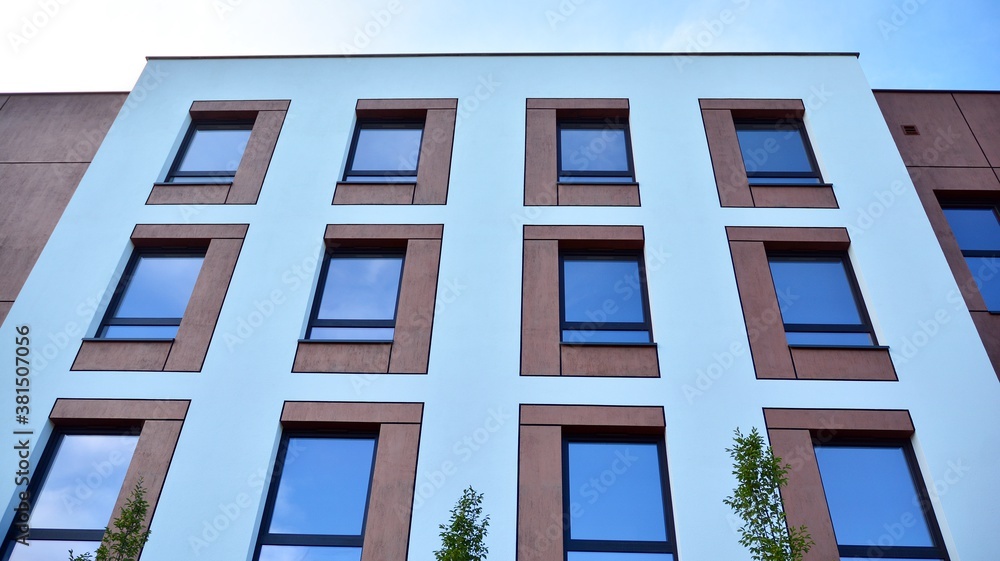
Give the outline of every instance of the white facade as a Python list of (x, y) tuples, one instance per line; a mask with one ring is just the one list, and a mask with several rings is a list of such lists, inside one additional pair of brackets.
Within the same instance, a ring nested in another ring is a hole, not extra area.
[[(727, 449), (734, 428), (764, 427), (762, 408), (908, 409), (916, 431), (912, 443), (952, 561), (995, 559), (990, 539), (1000, 518), (1000, 423), (1000, 385), (855, 56), (505, 55), (150, 60), (2, 326), (4, 354), (14, 355), (14, 326), (31, 325), (35, 358), (31, 398), (36, 453), (51, 432), (44, 418), (57, 398), (190, 399), (190, 406), (156, 511), (143, 560), (251, 559), (281, 432), (279, 417), (284, 401), (309, 400), (424, 403), (408, 560), (424, 561), (439, 547), (438, 528), (465, 486), (485, 493), (491, 560), (516, 558), (519, 404), (662, 405), (678, 560), (746, 559), (724, 500), (735, 485)], [(650, 308), (661, 376), (652, 379), (520, 377), (522, 225), (642, 225)], [(756, 379), (725, 226), (820, 226), (849, 228), (850, 256), (878, 341), (889, 346), (898, 382), (773, 380)], [(428, 375), (307, 374), (290, 372), (298, 338), (303, 336), (317, 279), (326, 224), (445, 224)], [(82, 336), (92, 337), (107, 306), (96, 302), (114, 289), (131, 252), (129, 235), (136, 224), (250, 224), (202, 372), (70, 372)], [(834, 186), (839, 209), (721, 208), (699, 105), (699, 98), (803, 99), (805, 122), (823, 177)], [(524, 207), (525, 100), (529, 98), (628, 98), (631, 136), (641, 207)], [(330, 205), (350, 148), (357, 99), (459, 98), (447, 205)], [(257, 205), (145, 205), (152, 183), (162, 180), (189, 124), (189, 108), (195, 100), (292, 100)], [(13, 452), (0, 455), (0, 472), (14, 474), (18, 458)], [(0, 496), (14, 497), (13, 477), (5, 477)], [(9, 527), (16, 503), (12, 500), (1, 521)]]

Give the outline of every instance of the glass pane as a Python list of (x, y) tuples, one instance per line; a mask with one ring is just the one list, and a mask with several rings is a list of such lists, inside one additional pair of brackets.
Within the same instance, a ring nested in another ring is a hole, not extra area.
[(116, 318), (178, 318), (182, 317), (192, 292), (203, 262), (204, 257), (188, 256), (141, 256), (115, 313)]
[(1000, 311), (1000, 259), (993, 257), (966, 257), (966, 261), (989, 311)]
[(651, 443), (604, 443), (572, 442), (568, 444), (569, 495), (571, 520), (570, 531), (571, 539), (666, 541), (666, 531), (658, 447)]
[(747, 178), (750, 185), (793, 185), (814, 184), (818, 184), (822, 183), (820, 179), (815, 177), (766, 177), (756, 176)]
[(366, 127), (360, 130), (357, 144), (353, 158), (351, 171), (356, 172), (366, 171), (379, 172), (416, 172), (422, 133), (422, 128), (383, 128), (379, 127), (371, 128)]
[(351, 256), (334, 257), (330, 260), (317, 319), (356, 320), (394, 320), (403, 256), (377, 257)]
[(30, 517), (29, 527), (41, 529), (90, 529), (103, 530), (109, 522), (137, 442), (138, 436), (116, 435), (87, 435), (69, 434), (62, 437), (50, 468), (39, 492)]
[(313, 327), (310, 331), (309, 340), (349, 341), (393, 341), (394, 328), (352, 328), (330, 327)]
[(564, 260), (564, 291), (565, 321), (586, 322), (598, 328), (606, 322), (644, 322), (643, 298), (640, 279), (638, 258), (614, 259), (588, 259), (576, 260), (568, 258)]
[(306, 546), (283, 546), (263, 545), (258, 561), (360, 561), (362, 548), (332, 547)]
[(625, 132), (623, 129), (597, 126), (593, 128), (563, 128), (560, 132), (561, 171), (629, 172)]
[(375, 439), (349, 438), (289, 438), (288, 445), (269, 529), (270, 533), (333, 535), (360, 535), (364, 521), (375, 443)]
[(584, 330), (563, 330), (562, 341), (569, 343), (651, 343), (649, 331), (637, 331)]
[(765, 128), (749, 127), (737, 125), (737, 133), (743, 159), (747, 172), (791, 172), (812, 173), (813, 169), (800, 132), (796, 127), (776, 123), (773, 128)]
[(816, 446), (815, 451), (830, 512), (839, 545), (865, 545), (881, 543), (887, 532), (892, 532), (893, 546), (929, 546), (933, 545), (904, 452), (901, 447)]
[(231, 183), (234, 178), (234, 174), (225, 174), (221, 175), (188, 176), (174, 176), (170, 179), (170, 183), (186, 184), (189, 183), (197, 184), (214, 183)]
[(248, 127), (239, 129), (200, 128), (196, 130), (176, 171), (189, 172), (226, 172), (235, 173), (238, 167), (252, 130)]
[(69, 558), (68, 551), (73, 550), (74, 555), (80, 555), (88, 552), (94, 555), (101, 542), (77, 541), (37, 540), (29, 540), (30, 546), (25, 546), (19, 543), (15, 544), (9, 561), (62, 561)]
[(1000, 227), (995, 210), (991, 207), (982, 207), (980, 208), (943, 208), (944, 213), (953, 232), (962, 250), (1000, 250)]
[(830, 345), (847, 346), (854, 345), (869, 346), (873, 344), (872, 338), (869, 333), (803, 332), (786, 331), (787, 343), (795, 345)]
[(771, 274), (784, 323), (809, 324), (827, 324), (860, 325), (861, 320), (842, 259), (807, 260), (795, 259), (773, 258), (769, 260)]
[(109, 325), (104, 327), (101, 337), (108, 339), (170, 339), (175, 337), (180, 326), (149, 326), (127, 325)]
[(621, 184), (634, 181), (632, 177), (619, 175), (615, 176), (589, 176), (571, 175), (573, 176), (559, 175), (559, 183), (580, 184), (607, 183), (608, 184), (614, 183)]
[(567, 561), (673, 561), (674, 558), (672, 554), (655, 553), (634, 553), (612, 552), (576, 552), (572, 551), (567, 553)]

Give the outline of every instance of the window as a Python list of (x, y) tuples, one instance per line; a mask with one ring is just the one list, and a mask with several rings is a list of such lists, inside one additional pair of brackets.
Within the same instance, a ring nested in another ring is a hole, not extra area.
[(446, 204), (450, 178), (452, 151), (457, 117), (457, 99), (359, 99), (355, 110), (356, 120), (342, 180), (337, 183), (332, 204)]
[(618, 119), (609, 119), (602, 120), (563, 120), (558, 123), (559, 182), (596, 183), (634, 182), (630, 141), (627, 124)]
[(171, 339), (175, 337), (204, 261), (204, 252), (179, 251), (175, 252), (142, 250), (134, 253), (120, 282), (98, 334), (98, 338), (113, 339)]
[(656, 345), (653, 341), (645, 275), (643, 227), (639, 226), (553, 226), (525, 225), (524, 231), (522, 298), (521, 376), (582, 376), (659, 377), (659, 364)]
[(315, 558), (360, 561), (364, 537), (365, 524), (375, 460), (376, 437), (372, 436), (326, 436), (293, 433), (284, 435), (274, 478), (277, 482), (270, 490), (260, 536), (256, 558), (261, 561), (274, 561), (292, 558)]
[(366, 182), (416, 182), (418, 164), (423, 127), (423, 121), (359, 121), (355, 131), (343, 181)]
[(1000, 222), (996, 206), (944, 206), (942, 209), (988, 310), (995, 313), (1000, 313), (1000, 264), (997, 260), (1000, 255)]
[(801, 99), (700, 99), (700, 103), (708, 146), (721, 206), (726, 207), (789, 208), (839, 208), (832, 185), (824, 183), (804, 126), (805, 106)]
[(750, 185), (767, 184), (822, 184), (803, 124), (800, 120), (741, 120), (735, 122), (736, 130), (743, 161)]
[(794, 345), (874, 345), (874, 337), (855, 285), (847, 256), (825, 255), (810, 256), (771, 254), (768, 259), (771, 274), (779, 304), (788, 343)]
[(319, 279), (319, 292), (314, 305), (307, 338), (312, 340), (371, 341), (392, 341), (393, 337), (399, 290), (404, 257), (402, 252), (378, 254), (338, 251), (328, 255)]
[(228, 183), (233, 181), (250, 137), (253, 125), (252, 121), (223, 123), (217, 122), (196, 122), (192, 124), (166, 180), (172, 183)]
[[(28, 489), (32, 498), (30, 516), (28, 520), (30, 547), (14, 541), (9, 561), (18, 561), (65, 558), (69, 549), (79, 554), (96, 550), (109, 523), (138, 440), (138, 436), (107, 433), (90, 433), (64, 432), (54, 436), (50, 448), (55, 451), (42, 460), (47, 469), (37, 480), (43, 482), (37, 487)], [(100, 484), (94, 487), (85, 483), (100, 477)], [(15, 527), (10, 538), (16, 540), (19, 534)]]
[(730, 227), (726, 228), (731, 252), (739, 300), (746, 326), (756, 378), (766, 379), (870, 380), (897, 381), (888, 347), (877, 345), (872, 325), (846, 253), (850, 246), (850, 238), (845, 228), (747, 227)]
[(292, 368), (292, 372), (426, 374), (428, 369), (443, 229), (443, 225), (351, 225), (328, 225), (324, 238), (328, 254), (321, 270), (305, 337), (299, 340)]
[(628, 99), (528, 98), (526, 104), (524, 205), (547, 206), (640, 206), (639, 186), (636, 182), (630, 136)]
[(672, 541), (669, 537), (668, 504), (665, 481), (666, 464), (662, 440), (595, 440), (571, 438), (564, 441), (564, 519), (568, 521), (566, 540), (567, 561), (595, 561), (601, 559), (656, 561), (669, 561), (673, 559)]
[(652, 342), (642, 258), (640, 253), (562, 253), (561, 279), (562, 295), (562, 342), (567, 343), (648, 343)]
[[(922, 488), (916, 462), (908, 441), (891, 443), (879, 441), (835, 442), (827, 444), (817, 443), (814, 449), (841, 559), (947, 559), (926, 491)], [(896, 526), (906, 531), (890, 532)]]
[(130, 238), (135, 249), (94, 338), (84, 338), (71, 370), (173, 371), (199, 372), (208, 351), (248, 227), (244, 224), (142, 224), (135, 227)]

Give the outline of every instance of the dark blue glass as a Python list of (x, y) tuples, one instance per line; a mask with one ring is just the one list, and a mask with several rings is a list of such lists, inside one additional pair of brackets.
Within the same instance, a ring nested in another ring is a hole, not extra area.
[(737, 125), (737, 135), (746, 170), (750, 173), (794, 172), (806, 174), (814, 172), (813, 167), (800, 131), (796, 126), (776, 124), (772, 127), (763, 127), (752, 125)]
[(582, 329), (567, 329), (562, 331), (562, 341), (568, 343), (651, 343), (649, 331), (643, 330), (606, 330), (594, 329), (590, 330)]
[(793, 185), (816, 184), (822, 183), (820, 179), (815, 177), (795, 177), (753, 176), (747, 178), (750, 185)]
[(770, 258), (769, 262), (772, 277), (783, 320), (787, 324), (819, 324), (862, 325), (861, 319), (843, 261), (838, 258), (820, 259)]
[(1000, 222), (994, 207), (979, 207), (975, 208), (944, 208), (943, 211), (962, 251), (1000, 251)]
[(574, 322), (586, 322), (599, 329), (602, 324), (608, 322), (644, 322), (644, 309), (638, 258), (593, 258), (581, 259), (565, 258), (563, 265), (565, 321)]
[(143, 325), (108, 325), (104, 327), (100, 337), (107, 339), (170, 339), (175, 338), (179, 329), (179, 325), (165, 325), (161, 326)]
[(966, 261), (989, 311), (994, 312), (1000, 311), (1000, 258), (994, 257), (965, 257)]
[(815, 452), (830, 513), (839, 545), (866, 546), (883, 542), (891, 528), (901, 527), (906, 530), (889, 535), (895, 546), (934, 546), (903, 448), (899, 446), (872, 447), (856, 446), (815, 446)]
[(823, 345), (846, 346), (869, 346), (873, 345), (871, 334), (866, 332), (816, 332), (786, 331), (786, 338), (788, 343), (792, 345)]
[[(422, 132), (422, 128), (418, 126), (401, 127), (369, 126), (362, 126), (359, 132), (351, 167), (348, 174), (363, 172), (382, 172), (414, 176), (417, 169)], [(348, 179), (354, 180), (355, 176)]]
[(295, 437), (289, 438), (269, 528), (270, 534), (355, 535), (361, 535), (374, 457), (375, 439), (371, 438), (318, 438)]
[(317, 318), (322, 319), (347, 320), (393, 320), (395, 315), (403, 256), (372, 256), (334, 255), (330, 259)]
[[(138, 436), (118, 435), (95, 435), (67, 434), (61, 438), (50, 468), (34, 502), (29, 523), (31, 528), (103, 530), (109, 522), (137, 442)], [(64, 548), (61, 558), (66, 557)]]
[(263, 545), (258, 561), (360, 561), (362, 548), (340, 547), (302, 546), (285, 546)]
[(199, 256), (185, 256), (152, 255), (140, 257), (113, 317), (120, 318), (182, 318), (198, 277), (204, 258)]
[(665, 541), (667, 537), (658, 445), (651, 443), (569, 442), (567, 463), (569, 476), (567, 493), (570, 505), (570, 539), (603, 540)]
[(392, 341), (394, 334), (394, 328), (364, 327), (311, 327), (308, 339), (315, 340), (340, 341)]
[[(595, 125), (591, 127), (583, 127), (561, 128), (560, 133), (560, 163), (562, 172), (621, 172), (626, 175), (629, 170), (629, 164), (625, 129)], [(621, 182), (621, 175), (616, 179)]]
[(204, 174), (204, 177), (173, 177), (172, 181), (188, 182), (210, 180), (215, 175), (225, 175), (230, 181), (240, 163), (251, 133), (251, 125), (235, 125), (231, 128), (208, 125), (196, 129), (178, 166), (175, 173), (194, 174)]
[(572, 551), (567, 553), (567, 561), (673, 561), (674, 557), (672, 554), (658, 553), (636, 553), (614, 552), (592, 552)]

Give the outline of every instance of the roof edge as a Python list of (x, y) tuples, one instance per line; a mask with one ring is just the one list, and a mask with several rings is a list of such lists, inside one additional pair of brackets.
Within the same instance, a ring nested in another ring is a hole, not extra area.
[(187, 60), (256, 59), (315, 58), (433, 58), (456, 57), (573, 57), (598, 56), (617, 57), (644, 56), (687, 56), (708, 57), (731, 56), (778, 56), (782, 57), (799, 56), (861, 57), (859, 52), (802, 52), (794, 51), (792, 52), (554, 52), (550, 53), (538, 52), (457, 53), (426, 53), (366, 54), (362, 53), (279, 55), (214, 55), (192, 56), (147, 56), (145, 60)]

